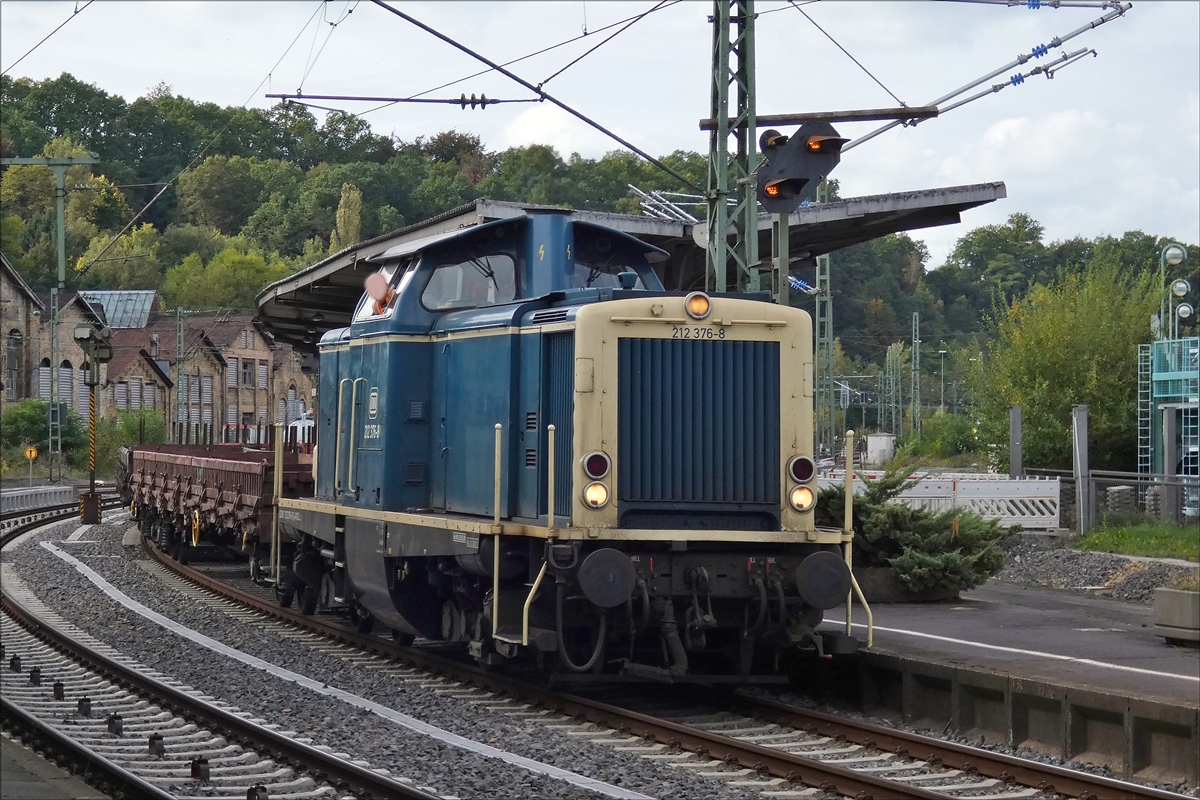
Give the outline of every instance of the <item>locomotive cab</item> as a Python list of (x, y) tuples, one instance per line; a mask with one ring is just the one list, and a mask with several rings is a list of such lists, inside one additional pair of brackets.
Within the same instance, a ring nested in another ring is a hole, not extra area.
[(357, 620), (378, 620), (401, 636), (464, 642), (480, 660), (502, 662), (529, 657), (561, 679), (602, 674), (654, 680), (766, 678), (778, 649), (825, 644), (815, 629), (824, 610), (844, 601), (851, 585), (840, 532), (818, 531), (812, 522), (817, 480), (812, 455), (812, 324), (808, 313), (748, 296), (666, 292), (652, 266), (667, 254), (628, 235), (555, 212), (506, 219), (399, 245), (371, 259), (379, 267), (347, 328), (328, 332), (320, 343), (321, 375), (315, 498), (280, 501), (281, 528), (296, 544), (289, 581), (319, 589), (325, 605), (349, 608)]

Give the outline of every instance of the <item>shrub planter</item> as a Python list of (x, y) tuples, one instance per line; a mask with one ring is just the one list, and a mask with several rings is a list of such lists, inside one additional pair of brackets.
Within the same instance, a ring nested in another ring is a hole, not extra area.
[(959, 590), (936, 587), (918, 592), (911, 591), (900, 582), (893, 567), (855, 567), (854, 574), (864, 595), (869, 603), (932, 602), (959, 598)]
[(1200, 646), (1200, 592), (1163, 588), (1156, 588), (1154, 598), (1154, 617), (1156, 634), (1165, 638), (1169, 644), (1186, 643)]

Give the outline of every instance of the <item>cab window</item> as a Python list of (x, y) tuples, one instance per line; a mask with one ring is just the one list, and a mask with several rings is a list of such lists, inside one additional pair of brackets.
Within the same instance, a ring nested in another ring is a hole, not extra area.
[[(402, 293), (410, 281), (415, 269), (415, 260), (409, 260), (385, 265), (380, 271), (388, 281), (396, 297)], [(390, 318), (398, 302), (395, 298), (378, 314), (375, 302), (368, 296), (364, 294), (354, 314), (353, 321), (358, 322)]]
[(459, 254), (450, 256), (436, 267), (421, 297), (422, 304), (429, 310), (445, 310), (481, 307), (512, 302), (516, 297), (516, 263), (509, 254), (494, 254), (482, 256)]
[(633, 252), (607, 236), (596, 236), (578, 236), (576, 241), (577, 249), (574, 265), (574, 271), (570, 277), (572, 288), (619, 288), (618, 275), (622, 272), (634, 272), (639, 276), (634, 289), (646, 289), (641, 277), (641, 272), (645, 267), (645, 260), (640, 254)]

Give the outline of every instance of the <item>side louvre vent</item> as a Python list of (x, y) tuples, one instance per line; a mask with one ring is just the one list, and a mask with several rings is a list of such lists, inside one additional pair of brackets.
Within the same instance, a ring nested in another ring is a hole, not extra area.
[(527, 449), (525, 452), (525, 466), (528, 468), (535, 468), (537, 465), (537, 453), (536, 449)]
[(569, 312), (569, 308), (562, 308), (536, 312), (531, 316), (531, 324), (537, 325), (563, 321), (566, 320)]
[(538, 427), (538, 416), (537, 412), (528, 412), (526, 415), (525, 430), (530, 431), (536, 431)]
[(426, 482), (426, 464), (422, 462), (408, 462), (405, 467), (405, 485), (424, 485)]

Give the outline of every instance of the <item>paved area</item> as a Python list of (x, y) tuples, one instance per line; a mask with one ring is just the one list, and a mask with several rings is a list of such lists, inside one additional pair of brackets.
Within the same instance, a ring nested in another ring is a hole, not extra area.
[[(975, 668), (1125, 696), (1200, 708), (1200, 649), (1168, 646), (1154, 632), (1152, 607), (1066, 592), (990, 582), (953, 602), (874, 605), (875, 650), (937, 663)], [(857, 604), (852, 615), (856, 636), (865, 641), (865, 615)], [(827, 611), (826, 620), (844, 622), (844, 610)]]
[(0, 800), (106, 800), (107, 796), (99, 792), (22, 745), (4, 736), (0, 736)]

